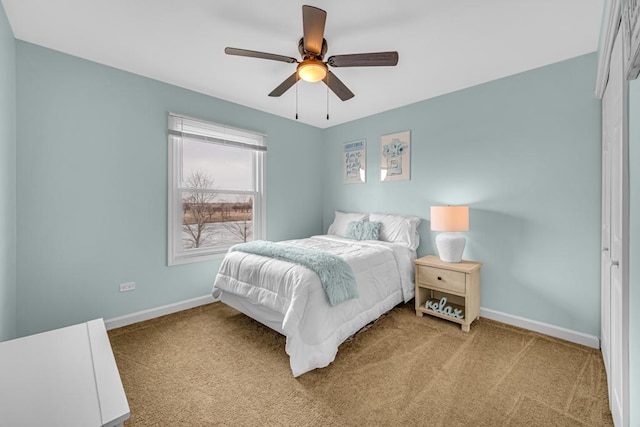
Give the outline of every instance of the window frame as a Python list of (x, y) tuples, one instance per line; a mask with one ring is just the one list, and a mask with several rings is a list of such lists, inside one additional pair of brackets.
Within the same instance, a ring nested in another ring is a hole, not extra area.
[[(182, 193), (187, 192), (194, 192), (192, 188), (184, 187), (182, 181), (182, 154), (183, 136), (176, 134), (180, 132), (170, 130), (173, 118), (194, 121), (230, 131), (225, 136), (225, 142), (238, 143), (238, 149), (248, 149), (245, 142), (235, 137), (236, 134), (253, 136), (259, 138), (264, 149), (252, 149), (254, 190), (204, 189), (198, 189), (197, 192), (224, 194), (243, 194), (252, 196), (253, 200), (252, 231), (252, 240), (266, 239), (266, 135), (256, 132), (230, 127), (209, 121), (172, 113), (168, 113), (167, 122), (168, 155), (167, 242), (167, 265), (171, 266), (222, 258), (227, 252), (230, 245), (181, 250), (183, 218)], [(216, 143), (205, 137), (199, 138), (204, 143)]]

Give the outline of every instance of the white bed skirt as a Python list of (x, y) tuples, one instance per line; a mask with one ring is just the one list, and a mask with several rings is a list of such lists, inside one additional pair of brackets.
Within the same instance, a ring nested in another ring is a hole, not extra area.
[(254, 304), (244, 297), (222, 291), (220, 301), (250, 317), (282, 335), (285, 335), (282, 326), (284, 318), (282, 314), (260, 305)]

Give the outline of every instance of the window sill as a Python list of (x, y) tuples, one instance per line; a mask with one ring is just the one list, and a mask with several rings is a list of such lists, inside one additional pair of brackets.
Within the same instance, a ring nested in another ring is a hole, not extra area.
[(168, 266), (173, 266), (193, 263), (198, 262), (215, 260), (219, 260), (223, 259), (227, 252), (227, 250), (223, 251), (225, 252), (220, 252), (208, 254), (203, 254), (183, 255), (175, 256), (168, 261)]

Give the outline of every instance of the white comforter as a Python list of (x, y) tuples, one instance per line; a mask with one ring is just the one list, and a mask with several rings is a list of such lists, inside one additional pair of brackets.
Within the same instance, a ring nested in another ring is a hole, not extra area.
[(318, 249), (343, 257), (353, 269), (360, 297), (331, 307), (316, 273), (300, 265), (241, 252), (231, 252), (227, 254), (216, 277), (213, 288), (213, 296), (217, 298), (224, 292), (247, 298), (251, 303), (263, 306), (283, 316), (281, 331), (287, 337), (286, 350), (294, 377), (314, 369), (326, 366), (334, 360), (339, 346), (343, 341), (361, 328), (401, 302), (408, 302), (414, 295), (412, 260), (416, 258), (416, 253), (401, 245), (379, 241), (356, 241), (333, 236), (315, 236), (310, 238), (288, 241), (284, 243)]

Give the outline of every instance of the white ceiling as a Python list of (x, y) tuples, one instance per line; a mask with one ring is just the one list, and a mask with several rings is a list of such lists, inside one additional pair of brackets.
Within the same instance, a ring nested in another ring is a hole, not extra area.
[(225, 55), (223, 50), (227, 46), (272, 53), (299, 58), (297, 45), (302, 33), (302, 4), (310, 4), (327, 11), (325, 35), (329, 48), (325, 59), (331, 55), (396, 50), (400, 53), (397, 67), (337, 68), (331, 69), (356, 95), (344, 103), (329, 93), (330, 120), (326, 120), (327, 90), (323, 83), (298, 82), (299, 121), (321, 128), (325, 128), (597, 50), (604, 0), (351, 0), (347, 1), (235, 0), (2, 0), (16, 38), (22, 40), (291, 119), (295, 117), (296, 87), (278, 98), (267, 97), (270, 92), (295, 70), (295, 64)]

